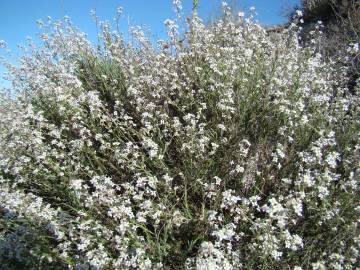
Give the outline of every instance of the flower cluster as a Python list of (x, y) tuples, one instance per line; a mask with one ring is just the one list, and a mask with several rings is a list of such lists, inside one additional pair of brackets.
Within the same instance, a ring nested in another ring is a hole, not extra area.
[[(12, 95), (1, 94), (0, 104), (0, 263), (4, 269), (292, 269), (352, 269), (359, 264), (360, 241), (359, 226), (360, 104), (359, 85), (355, 94), (349, 94), (346, 87), (346, 70), (336, 70), (331, 62), (324, 62), (315, 49), (300, 47), (295, 27), (273, 34), (240, 13), (236, 20), (230, 19), (231, 11), (225, 5), (225, 17), (210, 25), (205, 25), (195, 13), (188, 22), (188, 30), (182, 36), (175, 21), (166, 20), (170, 38), (154, 46), (139, 28), (134, 29), (132, 43), (128, 43), (106, 23), (99, 23), (102, 43), (95, 47), (66, 19), (60, 22), (41, 22), (44, 46), (32, 50), (21, 59), (18, 67), (8, 65), (14, 91)], [(174, 1), (176, 11), (180, 15), (181, 1)]]

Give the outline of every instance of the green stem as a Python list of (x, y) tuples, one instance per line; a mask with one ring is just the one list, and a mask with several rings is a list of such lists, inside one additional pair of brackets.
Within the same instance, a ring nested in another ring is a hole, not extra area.
[(192, 7), (193, 17), (195, 17), (193, 16), (197, 14), (199, 0), (193, 0), (193, 9)]

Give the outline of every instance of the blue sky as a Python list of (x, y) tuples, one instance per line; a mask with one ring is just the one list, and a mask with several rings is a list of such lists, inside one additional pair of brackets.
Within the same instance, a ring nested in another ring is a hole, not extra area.
[[(67, 15), (80, 30), (88, 34), (90, 40), (96, 40), (96, 30), (94, 22), (89, 13), (91, 9), (95, 9), (101, 20), (111, 20), (115, 15), (117, 6), (122, 6), (124, 10), (122, 21), (122, 30), (125, 34), (129, 26), (139, 25), (144, 26), (150, 29), (154, 39), (165, 37), (166, 30), (163, 25), (164, 20), (175, 16), (173, 11), (172, 0), (0, 0), (0, 40), (7, 41), (8, 47), (18, 58), (21, 54), (17, 48), (17, 44), (26, 44), (26, 37), (29, 36), (35, 38), (38, 32), (36, 20), (41, 19), (46, 20), (47, 16), (51, 16), (54, 19), (60, 19)], [(286, 21), (281, 15), (282, 8), (293, 6), (299, 3), (299, 0), (239, 0), (236, 1), (241, 9), (246, 10), (252, 6), (256, 7), (259, 22), (265, 24), (277, 24)], [(221, 4), (222, 0), (199, 0), (199, 16), (205, 19), (209, 18), (215, 14)], [(191, 14), (192, 0), (182, 0), (185, 15)], [(5, 82), (0, 77), (0, 86)], [(0, 65), (0, 76), (4, 69)], [(4, 55), (1, 50), (0, 55)]]

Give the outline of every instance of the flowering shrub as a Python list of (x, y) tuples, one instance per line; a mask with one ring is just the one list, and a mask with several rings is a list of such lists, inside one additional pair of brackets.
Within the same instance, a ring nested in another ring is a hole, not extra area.
[[(8, 65), (15, 95), (2, 95), (0, 116), (0, 220), (1, 224), (0, 261), (3, 269), (351, 269), (359, 264), (359, 150), (359, 95), (348, 96), (340, 74), (346, 74), (346, 70), (335, 70), (330, 63), (324, 63), (314, 49), (299, 47), (296, 25), (272, 35), (241, 13), (236, 22), (225, 17), (207, 28), (195, 14), (192, 20), (188, 20), (188, 30), (182, 36), (175, 21), (166, 20), (170, 38), (153, 46), (138, 28), (133, 29), (135, 43), (126, 44), (118, 32), (111, 32), (109, 24), (101, 23), (102, 45), (94, 48), (69, 21), (42, 23), (44, 46), (23, 57), (18, 68)], [(180, 11), (180, 1), (175, 1)]]

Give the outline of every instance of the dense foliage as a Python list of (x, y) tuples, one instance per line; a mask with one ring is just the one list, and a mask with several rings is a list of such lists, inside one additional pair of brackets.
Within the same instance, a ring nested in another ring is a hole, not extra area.
[[(347, 87), (346, 66), (340, 69), (331, 61), (325, 62), (315, 47), (303, 48), (298, 41), (298, 27), (294, 24), (278, 33), (270, 33), (240, 12), (236, 21), (229, 19), (230, 11), (225, 7), (226, 16), (210, 26), (205, 26), (195, 12), (185, 33), (181, 35), (176, 21), (166, 20), (170, 38), (154, 47), (139, 28), (133, 28), (133, 42), (127, 45), (119, 32), (111, 30), (107, 23), (99, 23), (102, 44), (94, 48), (70, 21), (39, 23), (43, 30), (43, 48), (34, 48), (22, 58), (20, 67), (9, 66), (14, 93), (2, 95), (0, 112), (0, 264), (3, 269), (354, 269), (359, 263), (360, 237), (359, 221), (360, 109), (359, 81), (350, 95)], [(174, 1), (179, 25), (182, 19), (180, 1)], [(348, 49), (349, 56), (360, 52), (357, 43)], [(312, 43), (316, 44), (318, 36), (315, 29)]]
[(314, 24), (321, 20), (323, 27), (323, 33), (321, 41), (318, 45), (319, 50), (325, 59), (331, 59), (336, 62), (339, 67), (347, 66), (347, 86), (350, 92), (356, 92), (355, 89), (357, 81), (360, 77), (360, 53), (348, 54), (349, 46), (359, 43), (360, 37), (360, 0), (302, 0), (302, 4), (304, 25), (301, 35), (303, 42), (307, 46), (309, 33), (313, 32)]

